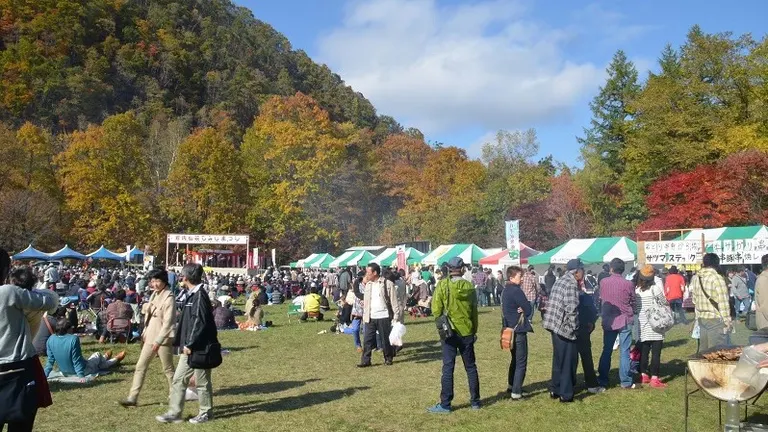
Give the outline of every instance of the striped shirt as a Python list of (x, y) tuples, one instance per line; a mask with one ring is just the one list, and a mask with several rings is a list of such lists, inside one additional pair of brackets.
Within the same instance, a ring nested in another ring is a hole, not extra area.
[(654, 331), (647, 318), (647, 311), (654, 305), (656, 296), (662, 299), (666, 302), (663, 289), (659, 285), (654, 285), (645, 291), (638, 289), (636, 290), (635, 303), (635, 312), (638, 318), (640, 330), (640, 342), (651, 341), (656, 341), (664, 339), (663, 335)]
[[(729, 294), (727, 285), (724, 278), (714, 268), (703, 268), (691, 279), (690, 286), (697, 319), (722, 319), (726, 325), (730, 325), (731, 319), (729, 305)], [(718, 306), (716, 309), (707, 298), (707, 294)]]

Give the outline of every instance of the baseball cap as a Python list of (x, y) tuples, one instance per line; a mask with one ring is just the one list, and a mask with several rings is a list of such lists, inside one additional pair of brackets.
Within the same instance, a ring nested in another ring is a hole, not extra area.
[(567, 269), (568, 271), (579, 270), (579, 269), (583, 270), (584, 266), (580, 259), (576, 258), (578, 259), (573, 259), (567, 262)]
[(453, 258), (452, 258), (446, 263), (448, 267), (455, 269), (464, 267), (466, 265), (461, 257), (455, 257)]

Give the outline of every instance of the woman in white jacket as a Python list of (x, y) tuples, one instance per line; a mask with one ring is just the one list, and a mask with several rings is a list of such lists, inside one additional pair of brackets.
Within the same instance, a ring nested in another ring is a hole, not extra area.
[(663, 287), (655, 279), (655, 269), (649, 264), (637, 271), (636, 278), (635, 314), (638, 319), (639, 327), (639, 338), (637, 344), (641, 354), (640, 361), (641, 383), (656, 388), (666, 388), (666, 384), (659, 379), (660, 358), (663, 345), (664, 335), (654, 330), (647, 318), (647, 310), (658, 301), (666, 302)]

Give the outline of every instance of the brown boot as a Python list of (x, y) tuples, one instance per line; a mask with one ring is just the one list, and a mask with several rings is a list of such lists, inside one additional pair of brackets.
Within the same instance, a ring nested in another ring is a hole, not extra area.
[(105, 359), (107, 360), (111, 359), (112, 355), (112, 351), (111, 349), (106, 351), (105, 350), (104, 355)]
[(116, 364), (121, 362), (125, 357), (126, 355), (126, 351), (122, 351), (119, 353), (114, 357), (116, 361)]

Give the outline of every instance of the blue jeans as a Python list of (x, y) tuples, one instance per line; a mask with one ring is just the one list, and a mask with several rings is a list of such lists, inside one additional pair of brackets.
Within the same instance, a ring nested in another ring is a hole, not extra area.
[(487, 298), (486, 296), (483, 288), (476, 288), (476, 294), (478, 305), (479, 306), (488, 306), (487, 302)]
[[(735, 298), (735, 309), (738, 316), (746, 315), (750, 310), (751, 304), (752, 304), (752, 300), (750, 296), (748, 296), (743, 299)], [(741, 312), (741, 306), (744, 305), (743, 312)]]
[(628, 387), (632, 385), (633, 381), (630, 371), (630, 352), (632, 340), (632, 333), (633, 323), (629, 322), (621, 330), (615, 331), (604, 329), (603, 342), (603, 350), (600, 359), (598, 369), (598, 382), (600, 386), (607, 387), (609, 380), (609, 375), (611, 367), (611, 361), (613, 346), (618, 336), (620, 341), (619, 350), (619, 376), (621, 387)]
[(687, 324), (688, 321), (685, 315), (685, 311), (683, 307), (683, 299), (669, 300), (669, 304), (672, 310), (676, 323), (680, 323)]
[(362, 347), (360, 337), (361, 322), (362, 322), (361, 318), (355, 317), (352, 321), (349, 327), (345, 328), (343, 331), (344, 334), (352, 334), (354, 339), (355, 347), (358, 348)]
[(441, 380), (441, 389), (440, 402), (441, 406), (447, 409), (451, 409), (451, 404), (454, 397), (454, 381), (453, 377), (457, 354), (461, 355), (468, 380), (471, 405), (480, 405), (480, 387), (477, 367), (476, 365), (474, 348), (475, 336), (473, 335), (463, 337), (457, 334), (442, 342), (442, 358), (443, 362)]

